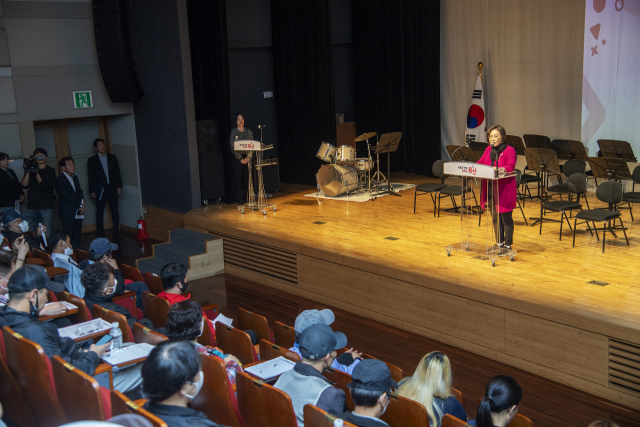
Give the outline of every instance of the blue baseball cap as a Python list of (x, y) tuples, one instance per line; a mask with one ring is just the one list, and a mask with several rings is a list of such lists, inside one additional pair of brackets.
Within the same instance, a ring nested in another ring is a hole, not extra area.
[(356, 366), (352, 373), (352, 382), (346, 385), (349, 388), (358, 388), (371, 391), (385, 391), (391, 388), (397, 388), (398, 386), (397, 382), (391, 378), (391, 374), (389, 368), (383, 361), (376, 359), (364, 359)]
[(27, 214), (20, 214), (16, 209), (2, 213), (2, 224), (5, 225), (10, 223), (17, 219), (23, 219), (27, 217)]
[(96, 255), (103, 254), (111, 250), (117, 250), (119, 245), (110, 243), (107, 238), (98, 238), (93, 240), (90, 246), (89, 252)]
[(313, 360), (319, 359), (329, 354), (333, 351), (347, 346), (347, 337), (341, 332), (334, 332), (329, 326), (322, 324), (314, 324), (305, 329), (302, 333), (299, 342), (301, 356), (306, 359)]

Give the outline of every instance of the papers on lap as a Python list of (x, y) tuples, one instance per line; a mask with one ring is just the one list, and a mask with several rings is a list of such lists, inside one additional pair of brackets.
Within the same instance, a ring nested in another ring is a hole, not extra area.
[(93, 319), (93, 320), (58, 329), (59, 337), (67, 337), (73, 339), (103, 331), (111, 329), (111, 324), (107, 322), (102, 319)]
[(247, 368), (245, 368), (245, 371), (263, 380), (268, 380), (277, 377), (290, 370), (295, 366), (296, 363), (281, 356)]
[[(77, 306), (66, 301), (57, 301), (60, 303), (66, 306), (69, 310), (78, 308)], [(51, 303), (47, 303), (46, 302), (45, 307), (55, 303), (52, 302)], [(77, 326), (79, 325), (74, 325)]]
[(124, 347), (119, 351), (115, 353), (110, 352), (106, 354), (102, 357), (102, 360), (112, 365), (116, 365), (132, 361), (137, 359), (149, 357), (148, 356), (155, 346), (144, 343), (136, 344)]

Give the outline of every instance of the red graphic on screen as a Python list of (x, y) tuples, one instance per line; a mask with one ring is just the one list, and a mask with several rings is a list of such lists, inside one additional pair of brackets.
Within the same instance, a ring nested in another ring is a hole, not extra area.
[(593, 7), (596, 12), (599, 13), (603, 11), (606, 5), (606, 0), (594, 0), (593, 3)]

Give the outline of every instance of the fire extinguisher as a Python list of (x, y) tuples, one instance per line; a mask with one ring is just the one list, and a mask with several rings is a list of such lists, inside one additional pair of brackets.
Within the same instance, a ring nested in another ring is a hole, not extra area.
[(144, 240), (149, 238), (151, 237), (147, 234), (146, 227), (146, 223), (141, 216), (137, 222), (138, 233), (135, 237), (136, 240)]

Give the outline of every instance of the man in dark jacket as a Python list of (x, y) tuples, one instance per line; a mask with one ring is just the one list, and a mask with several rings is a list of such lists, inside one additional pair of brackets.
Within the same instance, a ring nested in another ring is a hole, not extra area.
[(22, 181), (23, 188), (28, 190), (27, 196), (27, 200), (29, 231), (35, 233), (40, 223), (46, 227), (45, 234), (50, 234), (52, 230), (52, 226), (54, 202), (54, 191), (56, 175), (56, 170), (46, 164), (47, 158), (47, 151), (42, 148), (36, 148), (33, 154), (39, 167), (34, 171), (28, 173), (25, 169), (25, 174)]
[(0, 152), (0, 215), (6, 211), (15, 209), (15, 202), (23, 203), (24, 199), (24, 193), (21, 184), (14, 171), (8, 167), (10, 160), (8, 154)]
[[(42, 238), (43, 231), (46, 231), (46, 227), (37, 227), (36, 232), (36, 236), (31, 236), (25, 233), (31, 228), (25, 218), (29, 216), (29, 214), (21, 214), (14, 209), (4, 212), (2, 219), (2, 227), (4, 236), (11, 242), (12, 246), (17, 239), (22, 238), (27, 242), (31, 251), (33, 248), (44, 249), (44, 242)], [(19, 261), (25, 261), (23, 258)]]
[(97, 202), (96, 221), (98, 233), (101, 237), (105, 237), (103, 216), (107, 200), (109, 201), (113, 224), (113, 236), (117, 239), (121, 238), (119, 231), (119, 222), (118, 199), (122, 191), (122, 183), (120, 171), (116, 155), (106, 153), (106, 145), (104, 139), (98, 138), (93, 143), (97, 154), (89, 158), (87, 163), (89, 191), (91, 195)]
[(90, 312), (95, 304), (103, 308), (124, 315), (130, 327), (137, 322), (150, 329), (154, 329), (154, 325), (150, 320), (145, 318), (138, 320), (124, 307), (113, 302), (113, 298), (116, 293), (116, 289), (119, 284), (117, 279), (114, 278), (113, 269), (107, 264), (100, 262), (86, 266), (81, 275), (81, 282), (85, 289), (85, 293), (84, 300)]
[(80, 248), (82, 225), (85, 208), (84, 194), (78, 178), (75, 174), (75, 165), (74, 160), (70, 157), (64, 157), (59, 162), (62, 172), (56, 179), (55, 189), (59, 197), (59, 215), (62, 221), (63, 229), (69, 233), (72, 247)]

